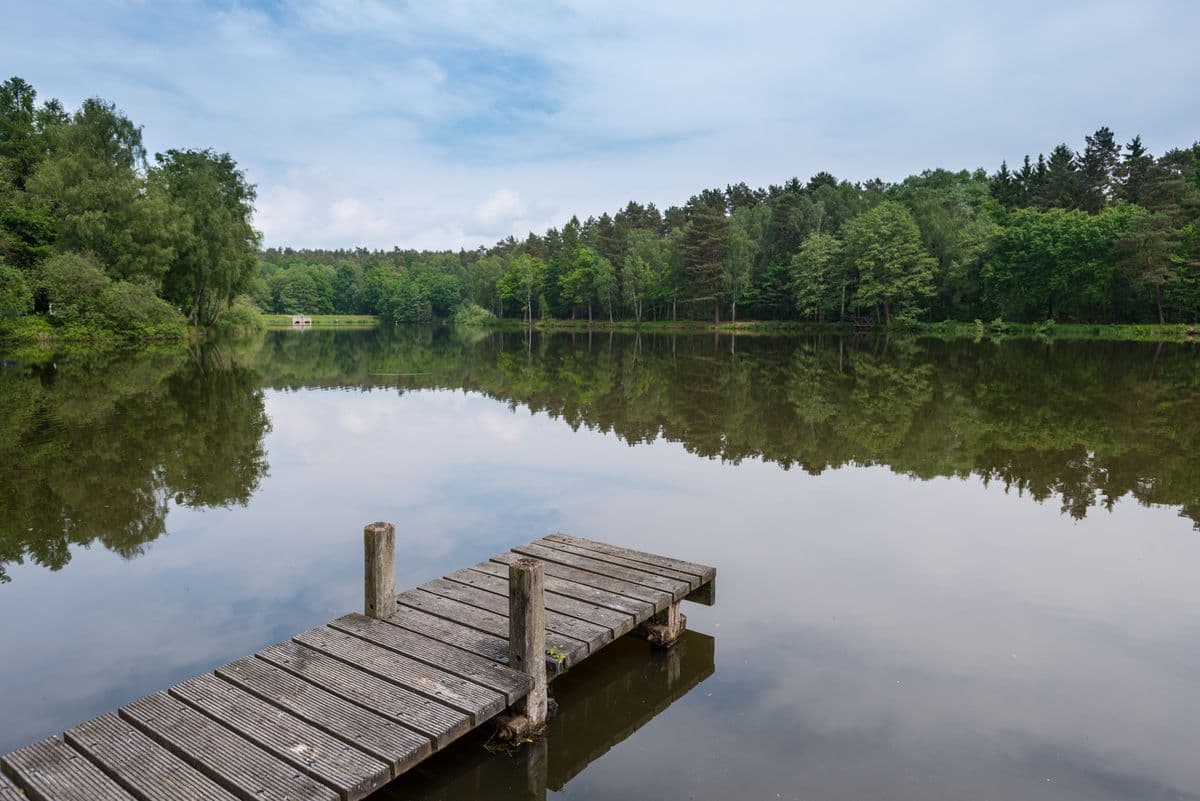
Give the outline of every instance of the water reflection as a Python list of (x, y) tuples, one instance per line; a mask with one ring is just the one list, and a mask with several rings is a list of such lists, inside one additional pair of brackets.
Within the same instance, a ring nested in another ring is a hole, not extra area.
[[(1196, 347), (1123, 344), (740, 338), (486, 335), (464, 338), (430, 330), (381, 333), (283, 332), (235, 349), (94, 363), (6, 364), (0, 371), (4, 539), (11, 582), (0, 589), (0, 753), (323, 623), (361, 604), (361, 524), (370, 519), (396, 520), (402, 547), (397, 582), (410, 587), (556, 529), (717, 565), (721, 572), (721, 603), (689, 610), (689, 625), (722, 641), (715, 673), (568, 781), (562, 792), (576, 798), (991, 798), (1062, 799), (1199, 798), (1193, 733), (1200, 715), (1200, 591), (1196, 582), (1200, 364)], [(634, 702), (595, 723), (563, 725), (546, 750), (545, 783), (553, 793), (559, 765), (585, 764), (609, 745), (592, 730), (619, 731)], [(528, 793), (528, 765), (502, 757), (489, 764), (466, 742), (457, 758), (480, 782)], [(414, 784), (412, 791), (449, 799), (478, 796), (464, 785)], [(122, 553), (145, 552), (137, 560), (75, 545), (103, 535)], [(148, 508), (152, 524), (128, 542), (117, 537)], [(99, 497), (75, 491), (88, 469)]]
[(165, 533), (169, 504), (198, 508), (246, 504), (268, 469), (262, 439), (270, 429), (259, 372), (245, 365), (250, 354), (212, 345), (183, 352), (154, 352), (131, 355), (111, 354), (12, 364), (0, 372), (0, 550), (0, 582), (8, 580), (6, 565), (28, 559), (56, 571), (71, 561), (71, 548), (96, 542), (128, 559), (140, 555), (145, 545)]
[(268, 471), (262, 440), (270, 428), (262, 388), (465, 389), (549, 414), (571, 425), (615, 433), (631, 445), (666, 438), (696, 454), (733, 463), (755, 457), (812, 474), (847, 466), (881, 465), (917, 479), (974, 475), (1040, 501), (1054, 497), (1075, 520), (1128, 495), (1145, 504), (1168, 504), (1200, 526), (1200, 351), (1195, 345), (1015, 341), (1002, 344), (879, 338), (796, 338), (589, 334), (547, 336), (506, 333), (459, 335), (443, 329), (409, 329), (396, 332), (275, 332), (249, 345), (205, 345), (183, 354), (157, 353), (9, 365), (0, 375), (0, 582), (8, 579), (4, 565), (26, 559), (56, 570), (71, 560), (70, 547), (97, 541), (127, 558), (164, 533), (169, 499), (189, 508), (245, 504)]
[(632, 445), (661, 438), (683, 444), (691, 453), (732, 462), (760, 458), (813, 474), (846, 466), (881, 465), (918, 479), (976, 475), (1039, 501), (1057, 497), (1065, 514), (1077, 519), (1128, 494), (1144, 504), (1171, 504), (1200, 527), (1200, 346), (1101, 342), (950, 342), (877, 337), (808, 339), (700, 336), (583, 334), (526, 337), (520, 333), (456, 336), (444, 331), (409, 329), (390, 335), (356, 337), (318, 331), (307, 337), (276, 335), (260, 353), (259, 368), (273, 387), (461, 388), (549, 414), (570, 424), (615, 433)]
[(652, 650), (646, 642), (628, 638), (618, 639), (599, 654), (567, 672), (551, 685), (551, 694), (559, 703), (559, 714), (550, 722), (545, 739), (507, 755), (486, 751), (487, 727), (424, 763), (371, 798), (416, 801), (454, 798), (545, 799), (547, 789), (558, 792), (593, 763), (631, 736), (714, 673), (714, 638), (691, 630), (669, 651)]

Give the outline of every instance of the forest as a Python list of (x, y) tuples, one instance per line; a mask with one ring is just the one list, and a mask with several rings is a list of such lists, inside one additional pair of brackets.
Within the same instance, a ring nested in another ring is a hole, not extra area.
[(1115, 323), (1195, 323), (1200, 320), (1200, 142), (1154, 156), (1136, 135), (1123, 146), (1107, 126), (1085, 137), (1081, 151), (1062, 143), (1013, 169), (1003, 161), (995, 171), (931, 169), (898, 182), (842, 180), (826, 172), (757, 189), (742, 183), (701, 191), (682, 205), (666, 208), (630, 201), (623, 209), (469, 251), (266, 249), (252, 223), (255, 189), (229, 154), (175, 148), (149, 158), (139, 128), (112, 103), (91, 98), (70, 114), (55, 99), (38, 104), (34, 87), (15, 77), (0, 85), (0, 329), (92, 337), (103, 331), (125, 338), (181, 338), (188, 326), (254, 328), (259, 312), (373, 314), (394, 323), (426, 323), (437, 319), (610, 322), (771, 320), (821, 324), (900, 327), (947, 321)]
[(778, 320), (865, 325), (906, 325), (943, 321), (1134, 323), (1197, 322), (1200, 313), (1200, 143), (1154, 156), (1136, 135), (1123, 147), (1107, 126), (1086, 137), (1081, 152), (1063, 143), (1012, 170), (1005, 161), (994, 172), (932, 169), (898, 182), (841, 180), (826, 172), (754, 190), (744, 183), (704, 191), (664, 211), (632, 201), (614, 214), (604, 214), (469, 252), (266, 249), (252, 293), (260, 307), (277, 312), (374, 313), (399, 322), (423, 322), (458, 314), (537, 320)]
[(38, 105), (36, 89), (16, 76), (0, 84), (0, 323), (29, 334), (68, 339), (183, 339), (188, 324), (200, 327), (252, 324), (256, 315), (249, 303), (236, 300), (255, 278), (260, 238), (251, 225), (255, 192), (230, 156), (207, 150), (170, 149), (149, 159), (140, 129), (113, 104), (94, 97), (70, 114), (53, 98)]

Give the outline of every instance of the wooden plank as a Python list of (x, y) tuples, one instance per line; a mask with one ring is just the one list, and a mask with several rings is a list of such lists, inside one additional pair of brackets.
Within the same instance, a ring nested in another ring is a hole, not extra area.
[(676, 601), (680, 600), (690, 592), (691, 588), (688, 582), (653, 574), (624, 566), (569, 552), (538, 543), (531, 543), (523, 546), (514, 547), (513, 551), (524, 556), (531, 556), (547, 561), (565, 565), (602, 575), (620, 579), (669, 593)]
[(0, 772), (0, 801), (27, 801), (26, 797), (21, 793), (15, 784), (14, 784)]
[[(507, 644), (508, 626), (507, 616), (488, 611), (454, 600), (417, 589), (404, 592), (397, 596), (400, 604), (421, 610), (504, 639)], [(584, 658), (589, 654), (588, 643), (552, 632), (547, 632), (547, 647), (555, 649), (565, 655), (568, 668)]]
[[(508, 595), (502, 596), (466, 585), (444, 579), (437, 579), (421, 585), (419, 589), (508, 617)], [(547, 611), (545, 617), (547, 631), (570, 637), (587, 643), (590, 653), (598, 650), (614, 639), (612, 631), (605, 627), (567, 616), (560, 613)]]
[[(589, 571), (554, 562), (546, 562), (546, 576), (553, 576), (588, 586), (594, 587), (652, 604), (656, 613), (665, 610), (674, 599), (671, 593)], [(491, 557), (490, 561), (507, 566), (522, 556), (511, 551)]]
[(120, 711), (121, 716), (178, 756), (245, 801), (335, 801), (340, 797), (337, 793), (180, 701), (160, 692), (123, 707)]
[(502, 666), (497, 663), (395, 625), (361, 615), (351, 614), (328, 623), (329, 627), (345, 632), (405, 656), (442, 669), (455, 675), (503, 694), (508, 706), (531, 690), (532, 681), (527, 675)]
[(384, 761), (390, 766), (393, 777), (399, 775), (432, 753), (432, 740), (392, 721), (346, 701), (282, 669), (254, 657), (247, 657), (217, 669), (216, 673), (224, 679), (297, 716), (325, 731)]
[[(635, 624), (639, 624), (650, 618), (656, 611), (653, 603), (632, 598), (612, 592), (554, 576), (549, 572), (552, 565), (548, 565), (545, 582), (546, 591), (584, 601), (632, 616)], [(507, 580), (508, 567), (497, 562), (484, 562), (473, 566), (468, 570), (484, 573)], [(664, 600), (668, 597), (663, 593)]]
[(283, 642), (259, 652), (259, 657), (346, 700), (403, 724), (432, 739), (436, 748), (440, 749), (471, 729), (470, 718), (465, 713), (450, 708), (404, 688), (347, 665), (342, 662), (292, 642)]
[(64, 738), (74, 749), (87, 756), (104, 772), (130, 792), (141, 798), (169, 798), (184, 801), (235, 801), (237, 798), (112, 712), (75, 727), (65, 733)]
[(548, 541), (565, 543), (588, 550), (620, 557), (644, 564), (667, 568), (697, 577), (701, 584), (716, 579), (716, 568), (699, 564), (583, 538), (559, 533), (542, 538)]
[[(631, 615), (552, 592), (547, 585), (544, 593), (545, 606), (547, 610), (605, 627), (613, 633), (614, 637), (621, 636), (632, 630), (635, 624)], [(470, 569), (463, 569), (447, 575), (446, 579), (464, 584), (507, 598), (508, 588), (508, 580)]]
[(14, 751), (0, 759), (0, 764), (16, 785), (34, 801), (136, 801), (133, 797), (80, 753), (64, 742), (53, 737)]
[(658, 576), (673, 579), (687, 584), (689, 591), (698, 588), (702, 582), (699, 576), (667, 568), (636, 561), (617, 555), (599, 552), (565, 542), (548, 539), (542, 539), (535, 544), (603, 562), (621, 566)]
[(686, 583), (691, 591), (695, 589), (703, 582), (700, 577), (689, 573), (633, 560), (619, 555), (600, 552), (576, 545), (572, 543), (546, 538), (533, 543), (547, 547), (600, 561), (618, 565)]
[(443, 642), (502, 664), (507, 664), (507, 638), (493, 635), (409, 606), (397, 606), (396, 612), (385, 619), (390, 623)]
[(212, 674), (205, 674), (170, 688), (170, 694), (205, 713), (227, 727), (315, 779), (334, 788), (346, 801), (357, 801), (392, 779), (390, 766), (354, 748), (319, 729)]
[(502, 694), (349, 634), (326, 627), (320, 627), (293, 637), (295, 641), (378, 677), (407, 688), (441, 703), (467, 713), (474, 724), (481, 723), (504, 709), (507, 704)]

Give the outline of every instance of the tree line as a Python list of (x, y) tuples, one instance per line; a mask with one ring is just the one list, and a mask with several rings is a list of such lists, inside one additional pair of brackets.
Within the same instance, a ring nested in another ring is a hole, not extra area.
[(1100, 128), (1078, 152), (1064, 143), (1013, 170), (1004, 161), (995, 172), (934, 169), (895, 183), (841, 180), (826, 172), (754, 190), (744, 183), (700, 192), (683, 205), (664, 210), (632, 201), (614, 214), (605, 214), (467, 252), (268, 249), (254, 294), (260, 304), (274, 310), (381, 314), (402, 323), (449, 315), (458, 304), (475, 304), (500, 317), (629, 320), (748, 319), (877, 324), (1004, 319), (1021, 322), (1195, 322), (1200, 316), (1200, 143), (1153, 157), (1137, 136), (1122, 148), (1109, 128)]
[(181, 336), (187, 323), (206, 327), (219, 323), (257, 274), (258, 235), (250, 225), (255, 192), (231, 156), (209, 150), (169, 149), (150, 158), (143, 144), (143, 131), (113, 104), (98, 98), (87, 99), (71, 114), (55, 99), (38, 104), (36, 90), (20, 77), (0, 83), (0, 318), (22, 317), (38, 310), (56, 326), (137, 336)]

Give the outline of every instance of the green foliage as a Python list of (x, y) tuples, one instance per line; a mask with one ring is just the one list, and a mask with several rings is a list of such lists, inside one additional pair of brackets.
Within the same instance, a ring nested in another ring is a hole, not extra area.
[(220, 324), (223, 329), (239, 333), (244, 333), (260, 330), (266, 328), (266, 322), (260, 309), (252, 298), (246, 295), (239, 295), (234, 299), (221, 319)]
[(882, 313), (884, 322), (890, 322), (893, 315), (904, 320), (914, 319), (925, 311), (935, 291), (933, 270), (936, 262), (922, 246), (919, 229), (913, 217), (903, 205), (887, 200), (854, 219), (847, 228), (846, 243), (847, 255), (858, 276), (858, 286), (853, 301), (856, 308)]
[(250, 223), (256, 191), (229, 155), (206, 150), (173, 150), (155, 156), (156, 164), (150, 175), (150, 187), (168, 199), (173, 219), (170, 228), (173, 250), (164, 282), (164, 296), (187, 310), (189, 319), (201, 325), (213, 325), (236, 296), (249, 289), (255, 270), (259, 236)]
[(176, 309), (156, 295), (151, 283), (111, 280), (93, 259), (75, 254), (62, 254), (46, 260), (40, 267), (36, 288), (50, 314), (50, 318), (57, 326), (69, 328), (71, 336), (105, 333), (128, 339), (164, 339), (181, 341), (186, 333), (185, 320)]
[(470, 327), (482, 327), (491, 324), (496, 318), (492, 312), (474, 303), (464, 303), (455, 312), (452, 319), (455, 325)]
[(240, 292), (267, 290), (255, 280), (258, 237), (250, 225), (254, 192), (230, 156), (207, 151), (171, 150), (156, 156), (156, 166), (148, 168), (141, 129), (110, 102), (96, 98), (86, 100), (69, 116), (54, 99), (37, 107), (35, 90), (19, 77), (0, 84), (0, 256), (24, 272), (44, 312), (55, 303), (54, 326), (63, 337), (68, 326), (80, 326), (71, 336), (103, 331), (125, 337), (181, 338), (182, 324), (172, 306), (182, 308), (197, 325), (212, 325)]
[(24, 273), (0, 260), (0, 319), (8, 318), (22, 315), (32, 311), (34, 307), (33, 295)]
[(843, 318), (848, 282), (848, 276), (841, 242), (831, 234), (815, 233), (808, 236), (792, 260), (790, 268), (796, 308), (802, 316), (820, 322), (835, 316), (839, 319)]
[(1145, 211), (1133, 206), (1119, 204), (1093, 216), (1082, 211), (1022, 209), (1014, 212), (995, 237), (992, 246), (994, 255), (983, 270), (985, 294), (992, 306), (1006, 317), (1023, 321), (1049, 319), (1084, 321), (1110, 321), (1113, 316), (1115, 296), (1120, 288), (1115, 243)]

